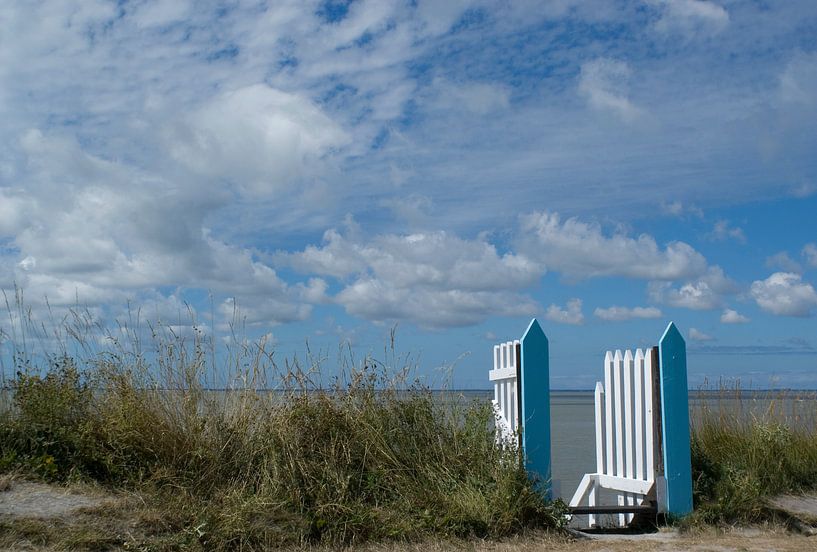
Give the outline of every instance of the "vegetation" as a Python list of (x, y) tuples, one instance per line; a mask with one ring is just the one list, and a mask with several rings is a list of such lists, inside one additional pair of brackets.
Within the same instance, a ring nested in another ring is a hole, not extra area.
[[(182, 338), (181, 331), (151, 327), (148, 348), (134, 331), (104, 332), (91, 341), (87, 339), (88, 317), (75, 315), (54, 354), (40, 354), (40, 362), (20, 343), (14, 350), (15, 377), (5, 384), (11, 399), (0, 416), (0, 472), (17, 472), (55, 482), (90, 481), (138, 495), (152, 513), (153, 524), (139, 548), (255, 549), (309, 543), (336, 545), (381, 540), (455, 536), (501, 537), (531, 527), (556, 527), (564, 520), (562, 503), (548, 503), (532, 489), (515, 449), (496, 445), (492, 428), (493, 414), (489, 405), (465, 402), (452, 393), (439, 394), (410, 379), (410, 359), (396, 355), (393, 344), (385, 351), (386, 363), (368, 357), (356, 363), (348, 350), (341, 357), (340, 375), (329, 385), (320, 384), (322, 361), (288, 361), (281, 370), (263, 342), (233, 341), (239, 345), (220, 354), (201, 330)], [(217, 368), (231, 373), (228, 391), (212, 392), (204, 384)]]
[(715, 399), (706, 402), (692, 417), (691, 446), (695, 511), (688, 523), (751, 523), (769, 520), (774, 514), (768, 507), (768, 499), (781, 493), (796, 493), (817, 488), (817, 414), (817, 397), (811, 394), (801, 399), (788, 392), (771, 393), (744, 397), (739, 388), (729, 389), (723, 388)]

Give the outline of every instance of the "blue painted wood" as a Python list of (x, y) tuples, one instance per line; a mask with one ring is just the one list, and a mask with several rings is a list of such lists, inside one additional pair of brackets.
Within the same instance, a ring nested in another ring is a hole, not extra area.
[(665, 331), (659, 344), (662, 412), (664, 469), (667, 485), (666, 512), (679, 516), (692, 512), (692, 487), (687, 373), (685, 341), (676, 326), (671, 322)]
[(537, 320), (533, 319), (521, 340), (521, 392), (522, 396), (521, 407), (521, 433), (522, 447), (529, 476), (534, 480), (536, 489), (551, 499), (551, 437), (550, 414), (549, 361), (549, 347), (547, 338)]

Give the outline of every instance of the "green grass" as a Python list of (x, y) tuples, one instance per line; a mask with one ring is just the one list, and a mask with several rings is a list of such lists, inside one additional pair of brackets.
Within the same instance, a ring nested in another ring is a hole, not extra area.
[[(494, 439), (492, 409), (484, 403), (469, 403), (449, 392), (444, 397), (411, 379), (411, 359), (395, 354), (393, 344), (384, 351), (385, 362), (368, 357), (356, 362), (348, 351), (341, 356), (339, 376), (327, 385), (320, 384), (325, 361), (287, 362), (280, 368), (264, 343), (241, 343), (236, 349), (219, 357), (207, 337), (197, 332), (187, 339), (155, 327), (147, 345), (131, 335), (124, 343), (101, 330), (102, 339), (89, 340), (77, 327), (78, 316), (55, 354), (34, 355), (21, 343), (15, 350), (16, 376), (5, 384), (12, 399), (0, 416), (0, 472), (16, 472), (54, 482), (90, 481), (138, 495), (155, 517), (145, 537), (154, 549), (255, 549), (312, 543), (336, 545), (376, 541), (458, 537), (501, 537), (536, 527), (558, 527), (563, 521), (563, 505), (546, 502), (531, 486), (515, 449), (498, 447)], [(230, 374), (231, 389), (225, 393), (209, 392), (204, 385), (217, 369)], [(263, 390), (273, 382), (278, 387), (274, 393)]]
[(791, 409), (798, 404), (797, 398), (790, 393), (770, 393), (763, 397), (746, 398), (736, 389), (721, 389), (719, 401), (694, 413), (691, 437), (695, 512), (688, 522), (723, 524), (763, 522), (775, 516), (768, 507), (767, 500), (777, 494), (802, 492), (817, 489), (817, 428), (814, 395), (805, 397), (806, 410), (801, 413)]

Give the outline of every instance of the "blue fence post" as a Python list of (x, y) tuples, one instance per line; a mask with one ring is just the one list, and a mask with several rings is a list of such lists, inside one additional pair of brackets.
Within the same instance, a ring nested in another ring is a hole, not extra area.
[(521, 368), (520, 372), (521, 384), (521, 429), (522, 447), (529, 475), (536, 481), (536, 489), (551, 499), (551, 437), (550, 414), (549, 359), (548, 339), (534, 317), (521, 340)]
[(675, 324), (670, 322), (659, 343), (662, 419), (662, 431), (664, 466), (664, 472), (666, 480), (666, 512), (679, 516), (686, 515), (692, 511), (692, 488), (689, 419), (688, 390), (685, 342)]

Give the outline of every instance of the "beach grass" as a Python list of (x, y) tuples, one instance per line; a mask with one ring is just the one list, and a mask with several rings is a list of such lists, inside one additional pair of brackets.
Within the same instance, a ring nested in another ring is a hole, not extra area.
[(738, 385), (721, 387), (712, 400), (706, 402), (692, 413), (691, 449), (695, 511), (687, 523), (728, 524), (761, 522), (776, 516), (767, 503), (774, 495), (808, 492), (817, 489), (817, 404), (813, 392), (776, 391), (743, 393)]
[[(0, 473), (11, 472), (58, 483), (90, 482), (138, 496), (152, 520), (145, 547), (157, 549), (257, 549), (304, 544), (335, 545), (461, 537), (497, 538), (536, 528), (556, 528), (564, 523), (564, 505), (546, 501), (529, 482), (515, 446), (498, 446), (493, 429), (494, 412), (485, 402), (469, 402), (453, 392), (433, 391), (413, 377), (412, 359), (396, 353), (393, 338), (379, 361), (370, 355), (356, 360), (349, 348), (342, 349), (333, 379), (324, 382), (325, 358), (291, 359), (279, 364), (265, 341), (234, 340), (235, 347), (220, 354), (204, 331), (182, 331), (149, 325), (146, 339), (132, 328), (97, 329), (83, 313), (76, 313), (66, 321), (56, 340), (39, 339), (39, 353), (34, 355), (28, 327), (28, 341), (14, 343), (14, 375), (4, 382), (8, 396), (0, 421)], [(207, 384), (218, 370), (228, 388), (215, 393)]]

